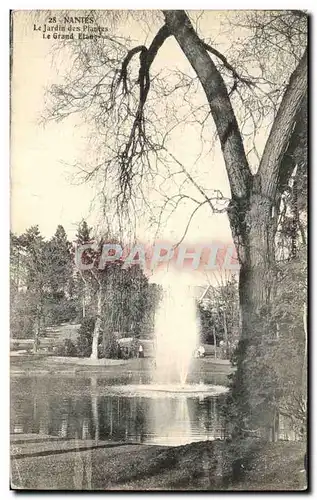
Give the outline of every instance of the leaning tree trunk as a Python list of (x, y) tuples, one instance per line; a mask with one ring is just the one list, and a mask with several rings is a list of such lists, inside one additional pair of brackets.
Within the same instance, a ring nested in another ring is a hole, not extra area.
[(98, 351), (99, 339), (101, 327), (102, 302), (102, 286), (100, 285), (98, 289), (97, 296), (97, 312), (95, 324), (93, 333), (92, 346), (92, 350), (90, 358), (93, 359), (98, 359)]

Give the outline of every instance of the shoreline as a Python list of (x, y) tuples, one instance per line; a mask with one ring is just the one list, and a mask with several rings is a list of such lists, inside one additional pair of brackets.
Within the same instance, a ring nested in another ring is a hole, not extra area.
[[(25, 376), (73, 376), (90, 377), (97, 376), (103, 379), (116, 379), (119, 381), (132, 379), (137, 376), (149, 377), (153, 369), (153, 358), (121, 360), (104, 359), (92, 360), (89, 358), (82, 358), (60, 357), (37, 354), (39, 355), (30, 354), (28, 355), (14, 355), (10, 357), (10, 376), (14, 377)], [(228, 360), (217, 360), (209, 358), (200, 359), (194, 360), (190, 372), (190, 379), (189, 383), (194, 383), (194, 381), (203, 378), (206, 383), (213, 383), (216, 385), (228, 385), (228, 375), (232, 373), (233, 369)], [(214, 379), (219, 379), (219, 384), (214, 383)]]

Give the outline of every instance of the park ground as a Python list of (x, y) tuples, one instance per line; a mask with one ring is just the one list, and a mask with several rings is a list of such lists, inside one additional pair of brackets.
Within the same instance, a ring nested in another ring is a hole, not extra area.
[(29, 435), (13, 435), (11, 442), (11, 489), (68, 490), (179, 490), (210, 490), (295, 491), (302, 491), (307, 488), (306, 477), (303, 467), (304, 443), (292, 442), (265, 443), (254, 456), (253, 467), (242, 479), (233, 484), (223, 484), (221, 472), (220, 459), (224, 442), (218, 441), (206, 441), (177, 447), (155, 446), (122, 443), (67, 440), (49, 436)]
[[(110, 379), (113, 384), (116, 380), (119, 382), (128, 382), (130, 378), (136, 381), (138, 376), (149, 376), (153, 368), (153, 358), (148, 358), (140, 359), (136, 358), (127, 360), (114, 360), (106, 359), (92, 360), (89, 358), (78, 358), (50, 356), (43, 354), (34, 355), (32, 354), (25, 354), (23, 355), (11, 355), (11, 376), (26, 375), (77, 376), (90, 377), (95, 374), (99, 378)], [(228, 360), (216, 360), (212, 358), (194, 359), (191, 369), (191, 376), (197, 382), (201, 378), (208, 383), (222, 385), (227, 385), (228, 381), (228, 375), (232, 372), (232, 368)]]
[[(34, 375), (89, 376), (93, 375), (116, 382), (127, 382), (132, 378), (136, 381), (138, 376), (150, 374), (153, 369), (153, 359), (150, 347), (151, 341), (142, 340), (145, 350), (146, 357), (142, 359), (115, 360), (107, 359), (92, 360), (88, 358), (64, 357), (54, 355), (53, 349), (60, 345), (67, 339), (75, 342), (77, 337), (79, 325), (65, 325), (57, 327), (50, 327), (46, 329), (45, 336), (41, 337), (40, 344), (41, 348), (38, 354), (32, 354), (33, 340), (11, 340), (11, 375)], [(194, 359), (190, 371), (196, 382), (203, 378), (205, 383), (227, 385), (228, 380), (227, 376), (232, 372), (232, 368), (228, 360), (215, 358), (213, 346), (206, 346), (207, 357), (203, 359)]]

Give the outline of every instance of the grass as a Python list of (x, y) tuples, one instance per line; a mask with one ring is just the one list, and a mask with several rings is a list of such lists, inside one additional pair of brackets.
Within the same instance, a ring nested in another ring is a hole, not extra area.
[[(88, 376), (97, 375), (101, 378), (111, 378), (113, 382), (117, 378), (121, 383), (133, 379), (140, 377), (140, 383), (147, 383), (146, 377), (149, 377), (153, 367), (153, 359), (149, 358), (140, 359), (118, 360), (107, 360), (103, 359), (93, 362), (88, 358), (74, 358), (58, 357), (41, 354), (31, 354), (27, 355), (11, 356), (11, 376), (18, 375), (37, 375)], [(212, 358), (194, 359), (193, 362), (189, 382), (198, 382), (201, 378), (207, 383), (223, 385), (227, 385), (228, 377), (232, 370), (230, 364), (221, 360), (217, 361)]]
[[(111, 447), (106, 446), (86, 451), (73, 451), (57, 454), (48, 454), (44, 456), (12, 459), (12, 487), (20, 489), (71, 489), (124, 490), (209, 490), (290, 491), (298, 491), (306, 489), (306, 476), (302, 471), (303, 465), (304, 443), (296, 442), (287, 442), (267, 443), (258, 450), (252, 463), (252, 467), (242, 480), (235, 483), (223, 483), (224, 470), (223, 451), (226, 443), (222, 441), (207, 441), (176, 447), (167, 447), (123, 444)], [(36, 443), (27, 447), (30, 452), (30, 446), (36, 449)]]

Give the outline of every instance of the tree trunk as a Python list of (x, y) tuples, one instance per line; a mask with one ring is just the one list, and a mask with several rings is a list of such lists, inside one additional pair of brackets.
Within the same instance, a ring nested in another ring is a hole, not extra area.
[(97, 314), (94, 329), (92, 343), (92, 350), (90, 358), (93, 359), (98, 359), (98, 350), (99, 340), (101, 325), (102, 303), (102, 286), (100, 285), (98, 289), (97, 296)]
[(82, 301), (82, 318), (85, 318), (86, 314), (85, 303), (85, 296), (83, 296)]
[(268, 320), (270, 299), (272, 295), (274, 280), (274, 238), (272, 238), (271, 223), (271, 210), (270, 201), (257, 192), (251, 194), (248, 208), (244, 216), (244, 223), (240, 224), (236, 227), (231, 215), (230, 219), (231, 225), (238, 251), (241, 266), (239, 280), (239, 295), (242, 320), (242, 339), (248, 339), (260, 338), (267, 333), (266, 329)]
[(36, 317), (34, 325), (34, 335), (33, 352), (36, 353), (37, 353), (39, 345), (40, 327), (40, 307), (41, 306), (37, 305), (36, 312)]
[(214, 345), (214, 357), (216, 360), (217, 356), (217, 352), (216, 339), (215, 328), (213, 327), (212, 331), (213, 335)]
[(274, 387), (265, 387), (266, 380), (274, 386), (274, 379), (267, 377), (265, 361), (265, 342), (272, 329), (270, 323), (270, 302), (272, 295), (274, 280), (274, 238), (276, 230), (275, 220), (272, 216), (277, 209), (278, 194), (281, 182), (287, 184), (291, 173), (291, 169), (282, 169), (283, 158), (296, 124), (300, 119), (299, 115), (307, 92), (307, 49), (290, 78), (277, 112), (256, 174), (252, 173), (247, 160), (241, 134), (224, 80), (208, 51), (208, 45), (201, 39), (191, 23), (185, 11), (167, 10), (163, 11), (167, 25), (196, 74), (204, 90), (217, 131), (230, 185), (232, 199), (228, 208), (228, 214), (240, 264), (239, 295), (241, 315), (241, 338), (239, 343), (237, 368), (233, 382), (232, 398), (239, 409), (237, 423), (237, 436), (243, 436), (242, 429), (251, 430), (264, 424), (266, 429), (273, 422), (270, 414), (273, 404), (267, 404), (274, 400)]
[(232, 230), (240, 261), (239, 296), (241, 319), (241, 333), (239, 354), (237, 358), (237, 369), (234, 381), (235, 392), (234, 399), (238, 416), (236, 429), (239, 434), (239, 427), (250, 432), (261, 428), (264, 432), (272, 427), (275, 411), (275, 387), (266, 366), (267, 342), (275, 332), (271, 324), (270, 305), (273, 292), (275, 264), (274, 253), (274, 238), (272, 238), (272, 227), (271, 202), (254, 187), (250, 195), (250, 200), (248, 205), (245, 209), (243, 221), (238, 206), (231, 208), (229, 216)]
[(229, 345), (228, 334), (227, 321), (227, 317), (225, 309), (223, 311), (223, 319), (224, 333), (225, 349), (225, 353), (226, 359), (228, 359), (230, 358)]

